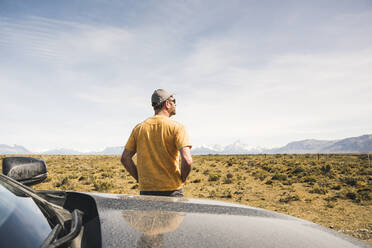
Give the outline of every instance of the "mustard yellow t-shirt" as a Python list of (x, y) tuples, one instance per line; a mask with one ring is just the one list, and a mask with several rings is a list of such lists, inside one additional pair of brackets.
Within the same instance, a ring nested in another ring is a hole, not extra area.
[(125, 149), (132, 151), (137, 153), (137, 167), (140, 191), (167, 191), (180, 189), (183, 185), (180, 172), (179, 163), (179, 149), (186, 146), (192, 147), (189, 142), (189, 138), (184, 125), (165, 116), (156, 115), (147, 119), (143, 122), (135, 126), (126, 144)]

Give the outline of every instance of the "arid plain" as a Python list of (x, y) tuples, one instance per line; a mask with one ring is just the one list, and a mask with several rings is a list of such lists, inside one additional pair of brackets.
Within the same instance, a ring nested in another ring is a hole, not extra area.
[[(273, 155), (215, 155), (193, 156), (193, 168), (185, 186), (185, 196), (191, 198), (200, 198), (226, 201), (258, 207), (302, 218), (322, 225), (366, 241), (372, 245), (372, 168), (370, 159), (367, 154), (356, 154), (352, 155), (338, 154), (305, 154), (301, 155), (285, 154)], [(120, 156), (80, 155), (33, 155), (32, 157), (43, 159), (47, 164), (49, 176), (43, 183), (32, 187), (43, 190), (67, 190), (89, 192), (93, 191), (100, 192), (130, 194), (138, 194), (138, 186), (134, 179), (130, 177), (120, 162)], [(7, 156), (1, 155), (0, 160)]]

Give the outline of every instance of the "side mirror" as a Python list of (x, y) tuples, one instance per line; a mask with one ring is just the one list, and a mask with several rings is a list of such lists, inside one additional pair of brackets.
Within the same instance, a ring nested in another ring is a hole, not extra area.
[(3, 174), (23, 184), (28, 186), (40, 183), (41, 182), (46, 179), (48, 174), (46, 164), (44, 160), (27, 157), (7, 157), (3, 159), (2, 170)]

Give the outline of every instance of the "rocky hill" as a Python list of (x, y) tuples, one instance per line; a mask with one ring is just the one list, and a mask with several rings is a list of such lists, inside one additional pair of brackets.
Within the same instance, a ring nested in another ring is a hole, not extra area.
[(32, 152), (28, 150), (24, 147), (23, 146), (15, 145), (11, 146), (3, 144), (0, 144), (0, 154), (31, 154)]

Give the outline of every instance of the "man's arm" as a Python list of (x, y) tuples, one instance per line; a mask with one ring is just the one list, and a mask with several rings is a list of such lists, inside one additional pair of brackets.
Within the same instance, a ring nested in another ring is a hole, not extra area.
[(183, 182), (185, 182), (191, 170), (192, 166), (192, 158), (190, 150), (190, 147), (186, 146), (180, 149), (181, 158), (181, 178)]
[(136, 152), (131, 151), (126, 149), (125, 148), (121, 158), (121, 162), (132, 177), (136, 179), (137, 183), (138, 181), (138, 175), (137, 168), (132, 158), (135, 154)]

